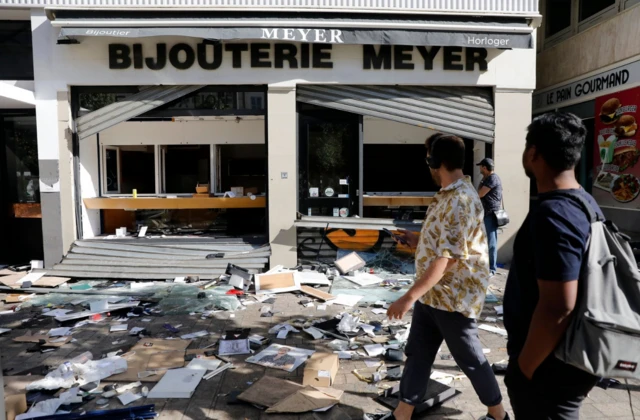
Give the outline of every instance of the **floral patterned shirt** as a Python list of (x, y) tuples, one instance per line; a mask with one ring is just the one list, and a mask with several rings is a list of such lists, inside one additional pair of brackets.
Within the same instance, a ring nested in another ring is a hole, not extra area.
[(435, 196), (426, 214), (416, 252), (416, 279), (420, 278), (436, 258), (441, 257), (455, 259), (456, 263), (446, 271), (442, 279), (421, 298), (421, 302), (436, 309), (452, 312), (459, 312), (469, 318), (479, 318), (483, 306), (490, 275), (487, 236), (483, 220), (484, 213), (481, 201), (468, 176), (440, 190)]

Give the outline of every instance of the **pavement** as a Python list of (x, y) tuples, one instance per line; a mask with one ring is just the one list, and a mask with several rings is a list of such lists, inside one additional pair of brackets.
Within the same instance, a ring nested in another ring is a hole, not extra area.
[[(284, 378), (301, 383), (304, 365), (290, 373), (246, 363), (246, 356), (229, 356), (237, 368), (200, 383), (192, 399), (139, 400), (129, 405), (155, 404), (160, 419), (190, 420), (205, 419), (230, 420), (234, 419), (315, 420), (314, 413), (299, 415), (267, 414), (251, 405), (227, 405), (227, 393), (244, 390), (265, 374)], [(278, 295), (273, 307), (274, 317), (260, 317), (261, 304), (254, 304), (241, 311), (216, 313), (214, 318), (187, 315), (155, 317), (151, 323), (143, 323), (137, 318), (130, 319), (129, 327), (144, 326), (154, 337), (161, 337), (168, 332), (161, 326), (166, 323), (181, 324), (180, 334), (206, 330), (212, 334), (194, 341), (190, 348), (201, 348), (215, 342), (225, 330), (236, 328), (251, 328), (251, 332), (273, 338), (275, 343), (322, 351), (332, 351), (325, 346), (330, 340), (310, 341), (305, 333), (291, 334), (284, 340), (277, 339), (267, 331), (274, 325), (296, 319), (329, 318), (345, 310), (340, 306), (328, 306), (325, 311), (318, 310), (317, 306), (306, 308), (299, 304), (300, 299), (290, 292)], [(14, 314), (0, 315), (0, 327), (14, 329), (0, 337), (1, 364), (6, 376), (31, 370), (35, 375), (41, 372), (43, 366), (55, 367), (67, 360), (86, 351), (91, 351), (95, 358), (114, 349), (128, 350), (138, 339), (123, 333), (109, 333), (109, 321), (81, 327), (73, 337), (77, 340), (53, 352), (47, 353), (29, 353), (25, 351), (28, 345), (13, 342), (12, 338), (22, 335), (25, 331), (22, 320), (33, 316), (37, 312), (25, 310)], [(634, 419), (634, 414), (640, 418), (640, 381), (629, 381), (629, 389), (594, 389), (585, 402), (580, 419)], [(385, 407), (375, 402), (372, 387), (356, 378), (352, 370), (366, 368), (364, 361), (342, 360), (334, 387), (345, 391), (339, 407), (353, 419), (362, 419), (363, 414), (387, 411)], [(486, 413), (467, 378), (453, 380), (452, 387), (461, 392), (459, 396), (420, 417), (427, 419), (476, 419)], [(480, 337), (483, 347), (491, 351), (486, 355), (491, 364), (506, 359), (506, 339), (500, 335), (480, 330)], [(457, 375), (462, 374), (453, 361), (438, 358), (433, 369)], [(491, 281), (491, 290), (501, 300), (506, 277), (503, 271)], [(57, 326), (54, 319), (45, 319), (30, 327), (32, 331), (44, 330)], [(493, 303), (485, 305), (482, 318), (496, 315)], [(511, 410), (502, 376), (498, 380), (504, 396), (507, 410)], [(383, 320), (385, 316), (372, 314), (369, 309), (362, 309), (369, 320)], [(112, 399), (108, 409), (123, 408), (119, 401)], [(95, 399), (82, 407), (87, 411), (95, 409)], [(115, 340), (127, 340), (124, 344), (113, 345)], [(440, 354), (449, 353), (444, 344)], [(499, 321), (494, 325), (503, 328), (503, 324)], [(410, 311), (405, 320), (410, 323)]]

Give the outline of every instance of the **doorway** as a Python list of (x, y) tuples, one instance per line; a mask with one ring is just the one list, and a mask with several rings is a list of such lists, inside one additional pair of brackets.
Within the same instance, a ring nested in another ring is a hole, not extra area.
[(360, 215), (360, 172), (362, 119), (359, 115), (312, 106), (298, 103), (299, 125), (299, 211), (305, 215), (324, 216), (351, 216)]

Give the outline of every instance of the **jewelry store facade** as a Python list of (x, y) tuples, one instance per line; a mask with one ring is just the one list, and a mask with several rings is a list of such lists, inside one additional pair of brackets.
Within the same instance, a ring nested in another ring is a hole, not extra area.
[(438, 10), (311, 10), (303, 3), (284, 11), (265, 1), (262, 9), (130, 8), (118, 11), (114, 5), (96, 10), (85, 8), (30, 7), (29, 12), (33, 41), (35, 100), (45, 265), (56, 264), (76, 239), (112, 234), (121, 225), (134, 232), (142, 223), (161, 232), (215, 232), (230, 236), (263, 235), (272, 247), (271, 265), (296, 266), (300, 233), (295, 224), (300, 216), (372, 219), (389, 218), (420, 218), (437, 188), (430, 179), (424, 159), (424, 139), (438, 130), (463, 137), (468, 147), (467, 172), (478, 183), (475, 162), (491, 156), (504, 183), (505, 203), (513, 222), (501, 235), (501, 259), (509, 260), (512, 236), (528, 210), (529, 183), (520, 165), (526, 127), (531, 117), (531, 94), (535, 86), (535, 31), (539, 21), (536, 2), (502, 2), (495, 6), (514, 11), (508, 3), (517, 3), (524, 9), (508, 14), (501, 10), (484, 10), (473, 15), (460, 9)]

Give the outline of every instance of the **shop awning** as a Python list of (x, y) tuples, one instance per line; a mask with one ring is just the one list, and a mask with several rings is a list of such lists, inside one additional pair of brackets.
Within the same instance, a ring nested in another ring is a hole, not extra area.
[(297, 100), (301, 102), (392, 121), (413, 125), (460, 136), (464, 138), (492, 143), (494, 139), (495, 120), (491, 91), (483, 88), (450, 87), (388, 86), (372, 85), (297, 85)]
[(79, 139), (81, 140), (127, 120), (134, 118), (198, 90), (204, 87), (203, 85), (175, 85), (171, 86), (154, 86), (146, 88), (139, 92), (120, 101), (96, 110), (77, 118), (76, 123), (76, 128)]
[(59, 39), (63, 40), (92, 37), (135, 38), (167, 36), (179, 36), (221, 41), (256, 40), (270, 40), (298, 42), (348, 44), (460, 46), (509, 49), (516, 48), (533, 48), (532, 28), (525, 18), (440, 17), (408, 16), (369, 15), (336, 13), (298, 14), (286, 13), (257, 13), (165, 12), (121, 12), (69, 10), (48, 10), (53, 25), (61, 28)]

